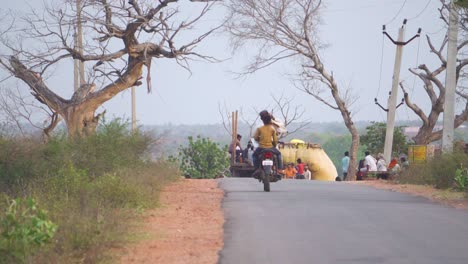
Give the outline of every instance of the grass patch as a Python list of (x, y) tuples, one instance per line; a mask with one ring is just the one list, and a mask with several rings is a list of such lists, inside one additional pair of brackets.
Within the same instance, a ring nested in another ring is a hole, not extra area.
[(466, 173), (465, 170), (468, 166), (468, 154), (461, 152), (456, 152), (449, 154), (444, 154), (437, 156), (423, 164), (413, 164), (399, 175), (396, 180), (396, 183), (403, 184), (425, 185), (433, 187), (436, 189), (433, 194), (433, 198), (438, 200), (455, 201), (468, 199), (468, 186), (464, 183), (468, 183), (468, 175), (461, 174), (461, 172)]
[[(133, 239), (132, 232), (133, 219), (147, 209), (157, 207), (160, 188), (177, 178), (181, 173), (171, 163), (151, 161), (149, 150), (153, 142), (151, 137), (138, 133), (130, 133), (126, 125), (117, 120), (107, 124), (102, 124), (94, 136), (69, 140), (62, 135), (57, 136), (46, 144), (32, 139), (12, 139), (0, 138), (0, 147), (3, 151), (0, 155), (0, 220), (5, 217), (11, 199), (34, 199), (37, 203), (37, 207), (47, 212), (47, 217), (57, 228), (52, 239), (30, 251), (26, 246), (22, 257), (15, 256), (7, 245), (5, 236), (0, 236), (0, 263), (96, 263), (109, 258), (105, 253), (108, 249)], [(0, 233), (6, 229), (0, 227)]]
[(398, 182), (401, 183), (415, 184), (424, 185), (424, 184), (433, 186), (438, 189), (444, 189), (453, 188), (455, 183), (456, 171), (461, 167), (468, 167), (468, 155), (464, 153), (454, 153), (452, 154), (444, 154), (436, 157), (423, 164), (413, 164), (398, 177)]

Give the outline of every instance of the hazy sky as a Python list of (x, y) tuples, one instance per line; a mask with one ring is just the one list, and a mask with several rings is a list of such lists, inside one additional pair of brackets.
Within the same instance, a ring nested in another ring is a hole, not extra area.
[[(320, 38), (330, 46), (321, 52), (326, 69), (333, 72), (341, 87), (349, 87), (360, 97), (350, 112), (355, 113), (355, 120), (385, 121), (386, 114), (374, 104), (374, 97), (378, 97), (379, 101), (385, 105), (391, 85), (395, 53), (395, 46), (387, 39), (382, 37), (382, 25), (386, 24), (388, 33), (396, 39), (398, 30), (404, 18), (409, 19), (406, 28), (406, 40), (414, 35), (421, 26), (423, 38), (415, 40), (404, 48), (402, 69), (400, 77), (410, 89), (414, 91), (413, 100), (427, 109), (429, 103), (419, 80), (413, 87), (414, 77), (407, 69), (423, 62), (438, 66), (438, 61), (429, 53), (425, 38), (426, 34), (439, 41), (446, 31), (439, 17), (440, 0), (324, 0), (326, 7), (322, 14), (323, 23), (320, 27)], [(146, 84), (137, 88), (137, 118), (140, 124), (206, 124), (219, 123), (221, 119), (218, 109), (218, 104), (226, 105), (229, 111), (243, 108), (247, 114), (253, 115), (252, 107), (260, 109), (273, 105), (271, 94), (294, 99), (294, 103), (306, 109), (305, 117), (317, 122), (342, 121), (340, 113), (327, 107), (310, 96), (294, 88), (286, 74), (294, 66), (285, 61), (242, 79), (236, 79), (232, 72), (240, 71), (248, 61), (247, 52), (240, 51), (235, 54), (231, 54), (228, 38), (222, 35), (215, 35), (199, 45), (199, 52), (219, 58), (233, 58), (220, 63), (194, 62), (191, 65), (192, 76), (172, 60), (153, 60), (152, 71), (152, 94), (146, 93)], [(122, 117), (127, 118), (131, 117), (130, 90), (118, 95), (104, 105), (109, 117)], [(50, 86), (66, 97), (65, 89), (72, 89), (72, 67), (67, 75), (62, 72), (52, 80)], [(27, 2), (37, 4), (36, 0), (18, 0), (2, 3), (3, 8), (22, 10)], [(402, 120), (418, 119), (403, 105), (397, 112), (397, 119)], [(224, 16), (223, 11), (219, 9), (212, 12), (203, 25), (214, 24)], [(383, 66), (381, 70), (382, 40), (383, 42)], [(400, 90), (398, 101), (403, 97)], [(379, 78), (382, 71), (379, 90)]]

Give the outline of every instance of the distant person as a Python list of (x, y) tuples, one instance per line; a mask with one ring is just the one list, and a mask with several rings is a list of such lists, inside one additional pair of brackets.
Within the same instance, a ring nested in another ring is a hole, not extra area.
[(244, 149), (242, 157), (243, 156), (244, 158), (244, 162), (251, 163), (252, 166), (253, 164), (253, 157), (254, 147), (251, 141), (249, 141), (247, 145), (246, 149)]
[(242, 151), (241, 142), (242, 136), (239, 134), (237, 134), (236, 139), (236, 141), (232, 143), (231, 144), (229, 148), (229, 152), (231, 155), (234, 150), (235, 152), (235, 161), (238, 162), (242, 162)]
[(347, 179), (346, 178), (348, 173), (350, 159), (349, 157), (349, 153), (347, 150), (344, 154), (344, 156), (341, 161), (343, 175), (342, 179), (343, 181)]
[(304, 175), (305, 169), (304, 171), (305, 165), (299, 157), (297, 160), (296, 171), (297, 169), (296, 179), (305, 179)]
[(365, 166), (365, 159), (362, 159), (359, 161), (358, 168), (356, 175), (358, 181), (361, 180), (363, 180), (365, 176), (365, 174), (367, 170), (367, 168)]
[(388, 179), (387, 169), (387, 164), (382, 153), (379, 153), (377, 156), (377, 166), (378, 178)]
[(289, 163), (284, 171), (284, 175), (286, 179), (294, 179), (296, 175), (297, 172), (298, 171), (294, 168), (293, 163)]
[(311, 171), (310, 171), (308, 166), (306, 165), (304, 168), (304, 178), (307, 180), (311, 180)]
[(371, 156), (369, 151), (366, 151), (365, 154), (366, 155), (364, 161), (364, 165), (366, 169), (366, 173), (367, 175), (371, 174), (372, 175), (373, 173), (375, 177), (375, 172), (377, 172), (377, 167), (376, 160), (372, 155)]
[(393, 158), (390, 163), (388, 167), (388, 170), (390, 174), (390, 176), (394, 176), (400, 173), (401, 169), (401, 167), (398, 163), (398, 159), (397, 158)]
[(403, 171), (404, 170), (408, 168), (409, 167), (409, 163), (406, 158), (407, 157), (401, 157), (400, 159), (401, 163), (401, 167)]

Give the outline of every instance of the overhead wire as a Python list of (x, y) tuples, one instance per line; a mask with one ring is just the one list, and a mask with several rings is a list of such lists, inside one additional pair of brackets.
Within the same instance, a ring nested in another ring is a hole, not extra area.
[(428, 0), (428, 1), (423, 9), (420, 13), (415, 16), (408, 19), (408, 20), (412, 20), (417, 18), (424, 13), (431, 2), (433, 0)]
[(381, 86), (382, 74), (383, 69), (384, 51), (384, 40), (385, 36), (382, 34), (381, 48), (381, 52), (380, 69), (379, 76), (378, 89), (375, 97), (376, 99), (379, 94)]
[(429, 32), (425, 31), (426, 34), (430, 35), (434, 35), (439, 33), (443, 30), (447, 30), (447, 27), (446, 26), (442, 26), (441, 28), (436, 31), (432, 32)]
[(388, 22), (383, 25), (387, 25), (391, 23), (396, 19), (403, 9), (405, 7), (407, 0), (405, 0), (400, 8), (394, 17)]

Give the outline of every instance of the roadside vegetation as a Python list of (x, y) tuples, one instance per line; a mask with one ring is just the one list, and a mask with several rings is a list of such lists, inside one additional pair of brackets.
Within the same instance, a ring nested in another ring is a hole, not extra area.
[(180, 174), (178, 168), (170, 163), (152, 160), (150, 150), (154, 143), (151, 137), (139, 132), (131, 133), (127, 125), (119, 120), (100, 124), (95, 134), (86, 137), (69, 139), (64, 135), (55, 135), (46, 144), (35, 138), (22, 138), (0, 137), (0, 225), (0, 263), (95, 263), (104, 259), (106, 250), (125, 241), (132, 224), (131, 218), (149, 208), (157, 206), (158, 193), (163, 185), (173, 180)]
[(174, 164), (179, 164), (180, 169), (187, 178), (195, 178), (199, 179), (204, 178), (215, 178), (224, 174), (228, 169), (230, 164), (229, 157), (227, 154), (227, 146), (224, 147), (208, 138), (198, 136), (194, 139), (193, 137), (188, 137), (188, 146), (179, 146), (177, 158), (173, 156), (169, 158)]
[[(434, 158), (428, 158), (426, 162), (422, 163), (411, 163), (409, 167), (394, 177), (393, 183), (404, 184), (430, 186), (436, 189), (438, 194), (444, 193), (445, 199), (459, 199), (464, 197), (468, 200), (468, 155), (463, 148), (463, 144), (455, 144), (455, 149), (453, 153), (447, 154), (436, 153)], [(386, 126), (384, 123), (372, 123), (372, 125), (368, 126), (364, 135), (361, 135), (361, 148), (368, 150), (374, 154), (383, 152)], [(393, 141), (394, 156), (406, 155), (410, 144), (403, 134), (402, 127), (396, 127), (394, 135), (394, 143)], [(456, 193), (462, 193), (460, 196)]]
[(401, 173), (397, 179), (397, 183), (424, 185), (429, 185), (439, 189), (448, 189), (457, 192), (465, 192), (466, 199), (468, 196), (468, 154), (467, 154), (459, 150), (451, 154), (444, 154), (438, 155), (434, 158), (429, 160), (425, 163), (421, 164), (413, 164), (406, 170)]

